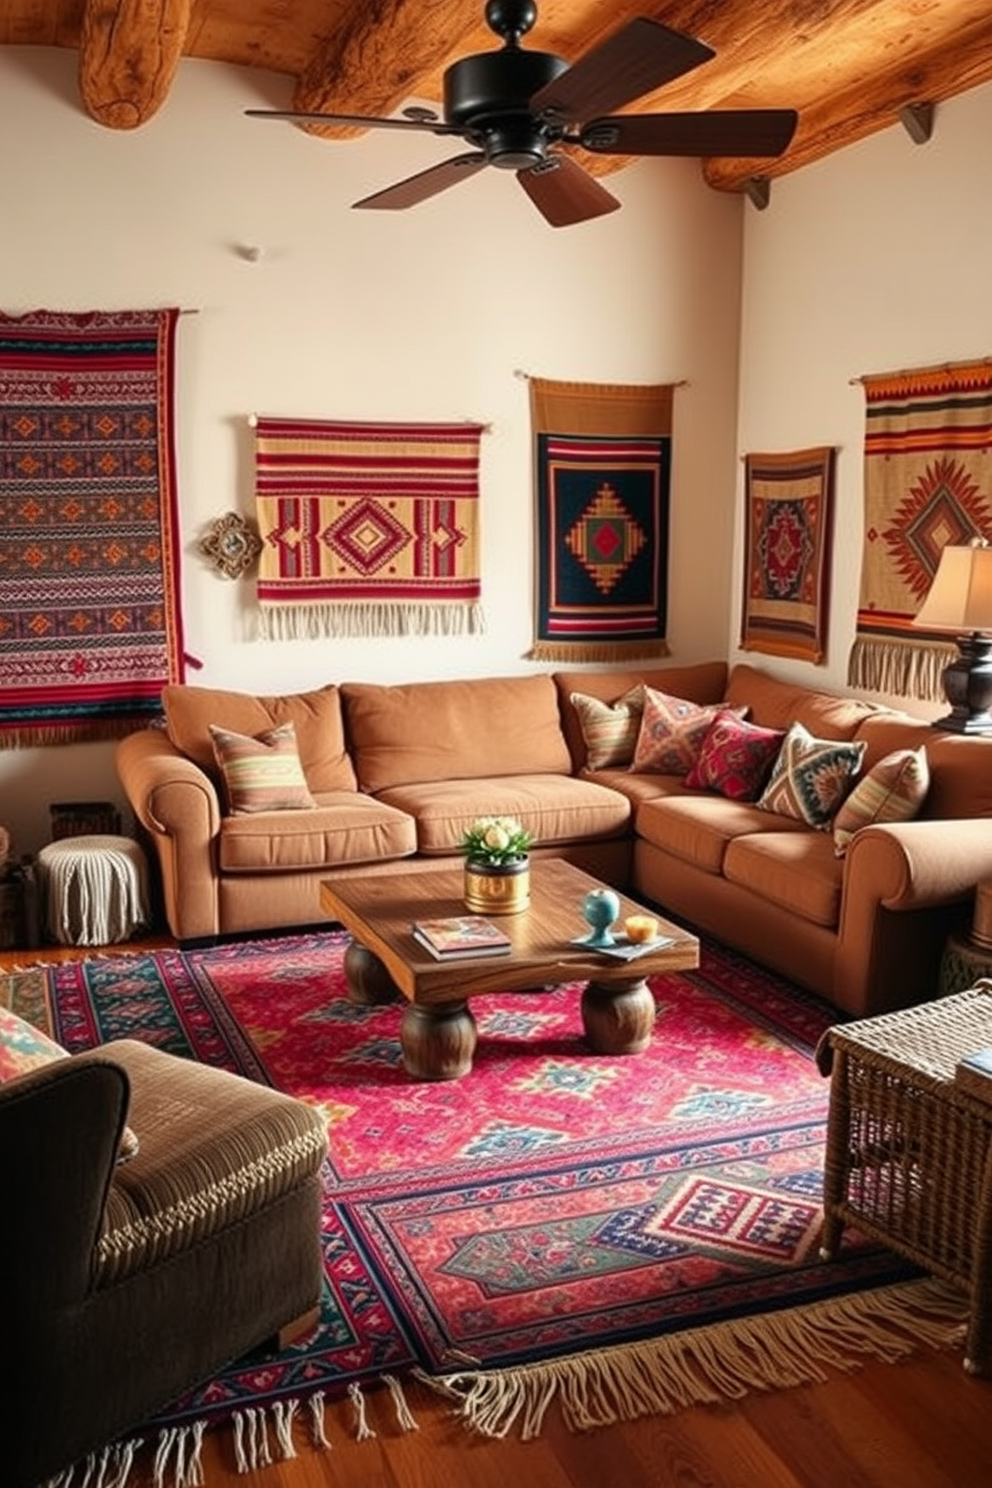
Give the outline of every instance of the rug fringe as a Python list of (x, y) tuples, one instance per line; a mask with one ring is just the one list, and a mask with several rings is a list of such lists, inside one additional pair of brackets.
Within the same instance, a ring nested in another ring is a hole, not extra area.
[(717, 1323), (666, 1337), (509, 1369), (464, 1372), (438, 1377), (415, 1369), (416, 1377), (457, 1404), (456, 1416), (484, 1436), (504, 1438), (517, 1426), (522, 1440), (539, 1436), (548, 1410), (557, 1398), (566, 1426), (573, 1432), (745, 1396), (750, 1391), (776, 1389), (826, 1380), (825, 1366), (847, 1371), (859, 1368), (866, 1356), (893, 1363), (924, 1344), (943, 1349), (961, 1343), (968, 1309), (967, 1299), (938, 1282), (924, 1281), (881, 1288), (769, 1314)]
[(258, 639), (276, 641), (351, 637), (398, 636), (445, 636), (485, 634), (485, 617), (481, 603), (426, 602), (382, 602), (291, 604), (262, 604), (257, 615)]

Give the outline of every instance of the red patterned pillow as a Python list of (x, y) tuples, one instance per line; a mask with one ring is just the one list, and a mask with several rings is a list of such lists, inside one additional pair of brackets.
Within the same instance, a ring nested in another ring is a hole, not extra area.
[(725, 703), (702, 705), (665, 694), (645, 685), (643, 710), (637, 743), (630, 768), (632, 772), (647, 772), (686, 776), (692, 768), (711, 725), (720, 712), (732, 711), (741, 717), (747, 709), (729, 710)]
[(765, 786), (785, 737), (785, 731), (766, 728), (745, 722), (732, 710), (722, 710), (713, 721), (703, 742), (698, 758), (686, 778), (685, 784), (690, 787), (712, 789), (731, 799), (755, 802)]

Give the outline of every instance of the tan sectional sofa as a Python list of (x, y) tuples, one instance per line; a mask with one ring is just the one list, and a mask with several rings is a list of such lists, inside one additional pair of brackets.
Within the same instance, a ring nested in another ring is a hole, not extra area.
[[(479, 813), (518, 815), (537, 837), (533, 856), (564, 857), (784, 973), (858, 1017), (923, 1000), (936, 993), (940, 957), (948, 931), (967, 914), (974, 885), (992, 872), (992, 740), (948, 736), (909, 716), (782, 682), (756, 667), (715, 662), (686, 667), (569, 672), (395, 685), (344, 683), (301, 695), (265, 698), (196, 687), (171, 687), (164, 692), (165, 727), (132, 734), (118, 746), (117, 766), (129, 800), (158, 857), (166, 918), (181, 942), (320, 922), (319, 884), (338, 874), (397, 872), (418, 863), (458, 863), (462, 831)], [(818, 738), (864, 741), (865, 769), (892, 750), (926, 745), (932, 784), (918, 820), (860, 830), (843, 858), (835, 856), (832, 834), (710, 791), (689, 790), (683, 778), (622, 768), (588, 771), (583, 725), (570, 699), (576, 691), (612, 704), (638, 683), (702, 705), (726, 701), (759, 725), (780, 729), (800, 721)], [(313, 809), (227, 815), (209, 733), (210, 724), (252, 736), (292, 720)]]

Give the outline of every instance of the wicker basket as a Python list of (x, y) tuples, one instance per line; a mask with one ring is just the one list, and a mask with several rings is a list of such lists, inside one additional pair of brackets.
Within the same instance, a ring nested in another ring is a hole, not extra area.
[(820, 1069), (832, 1077), (824, 1183), (824, 1255), (836, 1255), (844, 1226), (850, 1224), (943, 1279), (968, 1291), (972, 1300), (964, 1366), (972, 1373), (985, 1372), (992, 1354), (992, 1081), (956, 1079), (956, 1068), (962, 1057), (992, 1046), (992, 981), (980, 981), (967, 991), (906, 1010), (829, 1029), (816, 1053)]

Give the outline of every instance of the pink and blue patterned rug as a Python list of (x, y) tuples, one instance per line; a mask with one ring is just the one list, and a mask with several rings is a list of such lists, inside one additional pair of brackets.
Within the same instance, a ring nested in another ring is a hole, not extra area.
[(836, 1014), (824, 1004), (735, 954), (704, 942), (700, 970), (651, 979), (658, 1014), (650, 1049), (634, 1058), (594, 1055), (582, 1042), (578, 987), (475, 999), (479, 1039), (473, 1070), (457, 1082), (415, 1083), (403, 1072), (398, 1038), (401, 1006), (359, 1007), (348, 1002), (341, 965), (347, 936), (333, 931), (199, 950), (131, 954), (34, 969), (0, 979), (6, 999), (75, 1051), (127, 1036), (264, 1081), (321, 1106), (331, 1132), (324, 1212), (325, 1284), (320, 1332), (295, 1348), (245, 1359), (181, 1401), (160, 1422), (223, 1418), (243, 1408), (324, 1391), (327, 1397), (415, 1366), (434, 1376), (466, 1365), (494, 1369), (645, 1339), (900, 1281), (914, 1274), (903, 1262), (847, 1232), (843, 1254), (827, 1265), (819, 1259), (820, 1197), (828, 1086), (812, 1062), (815, 1043)]

